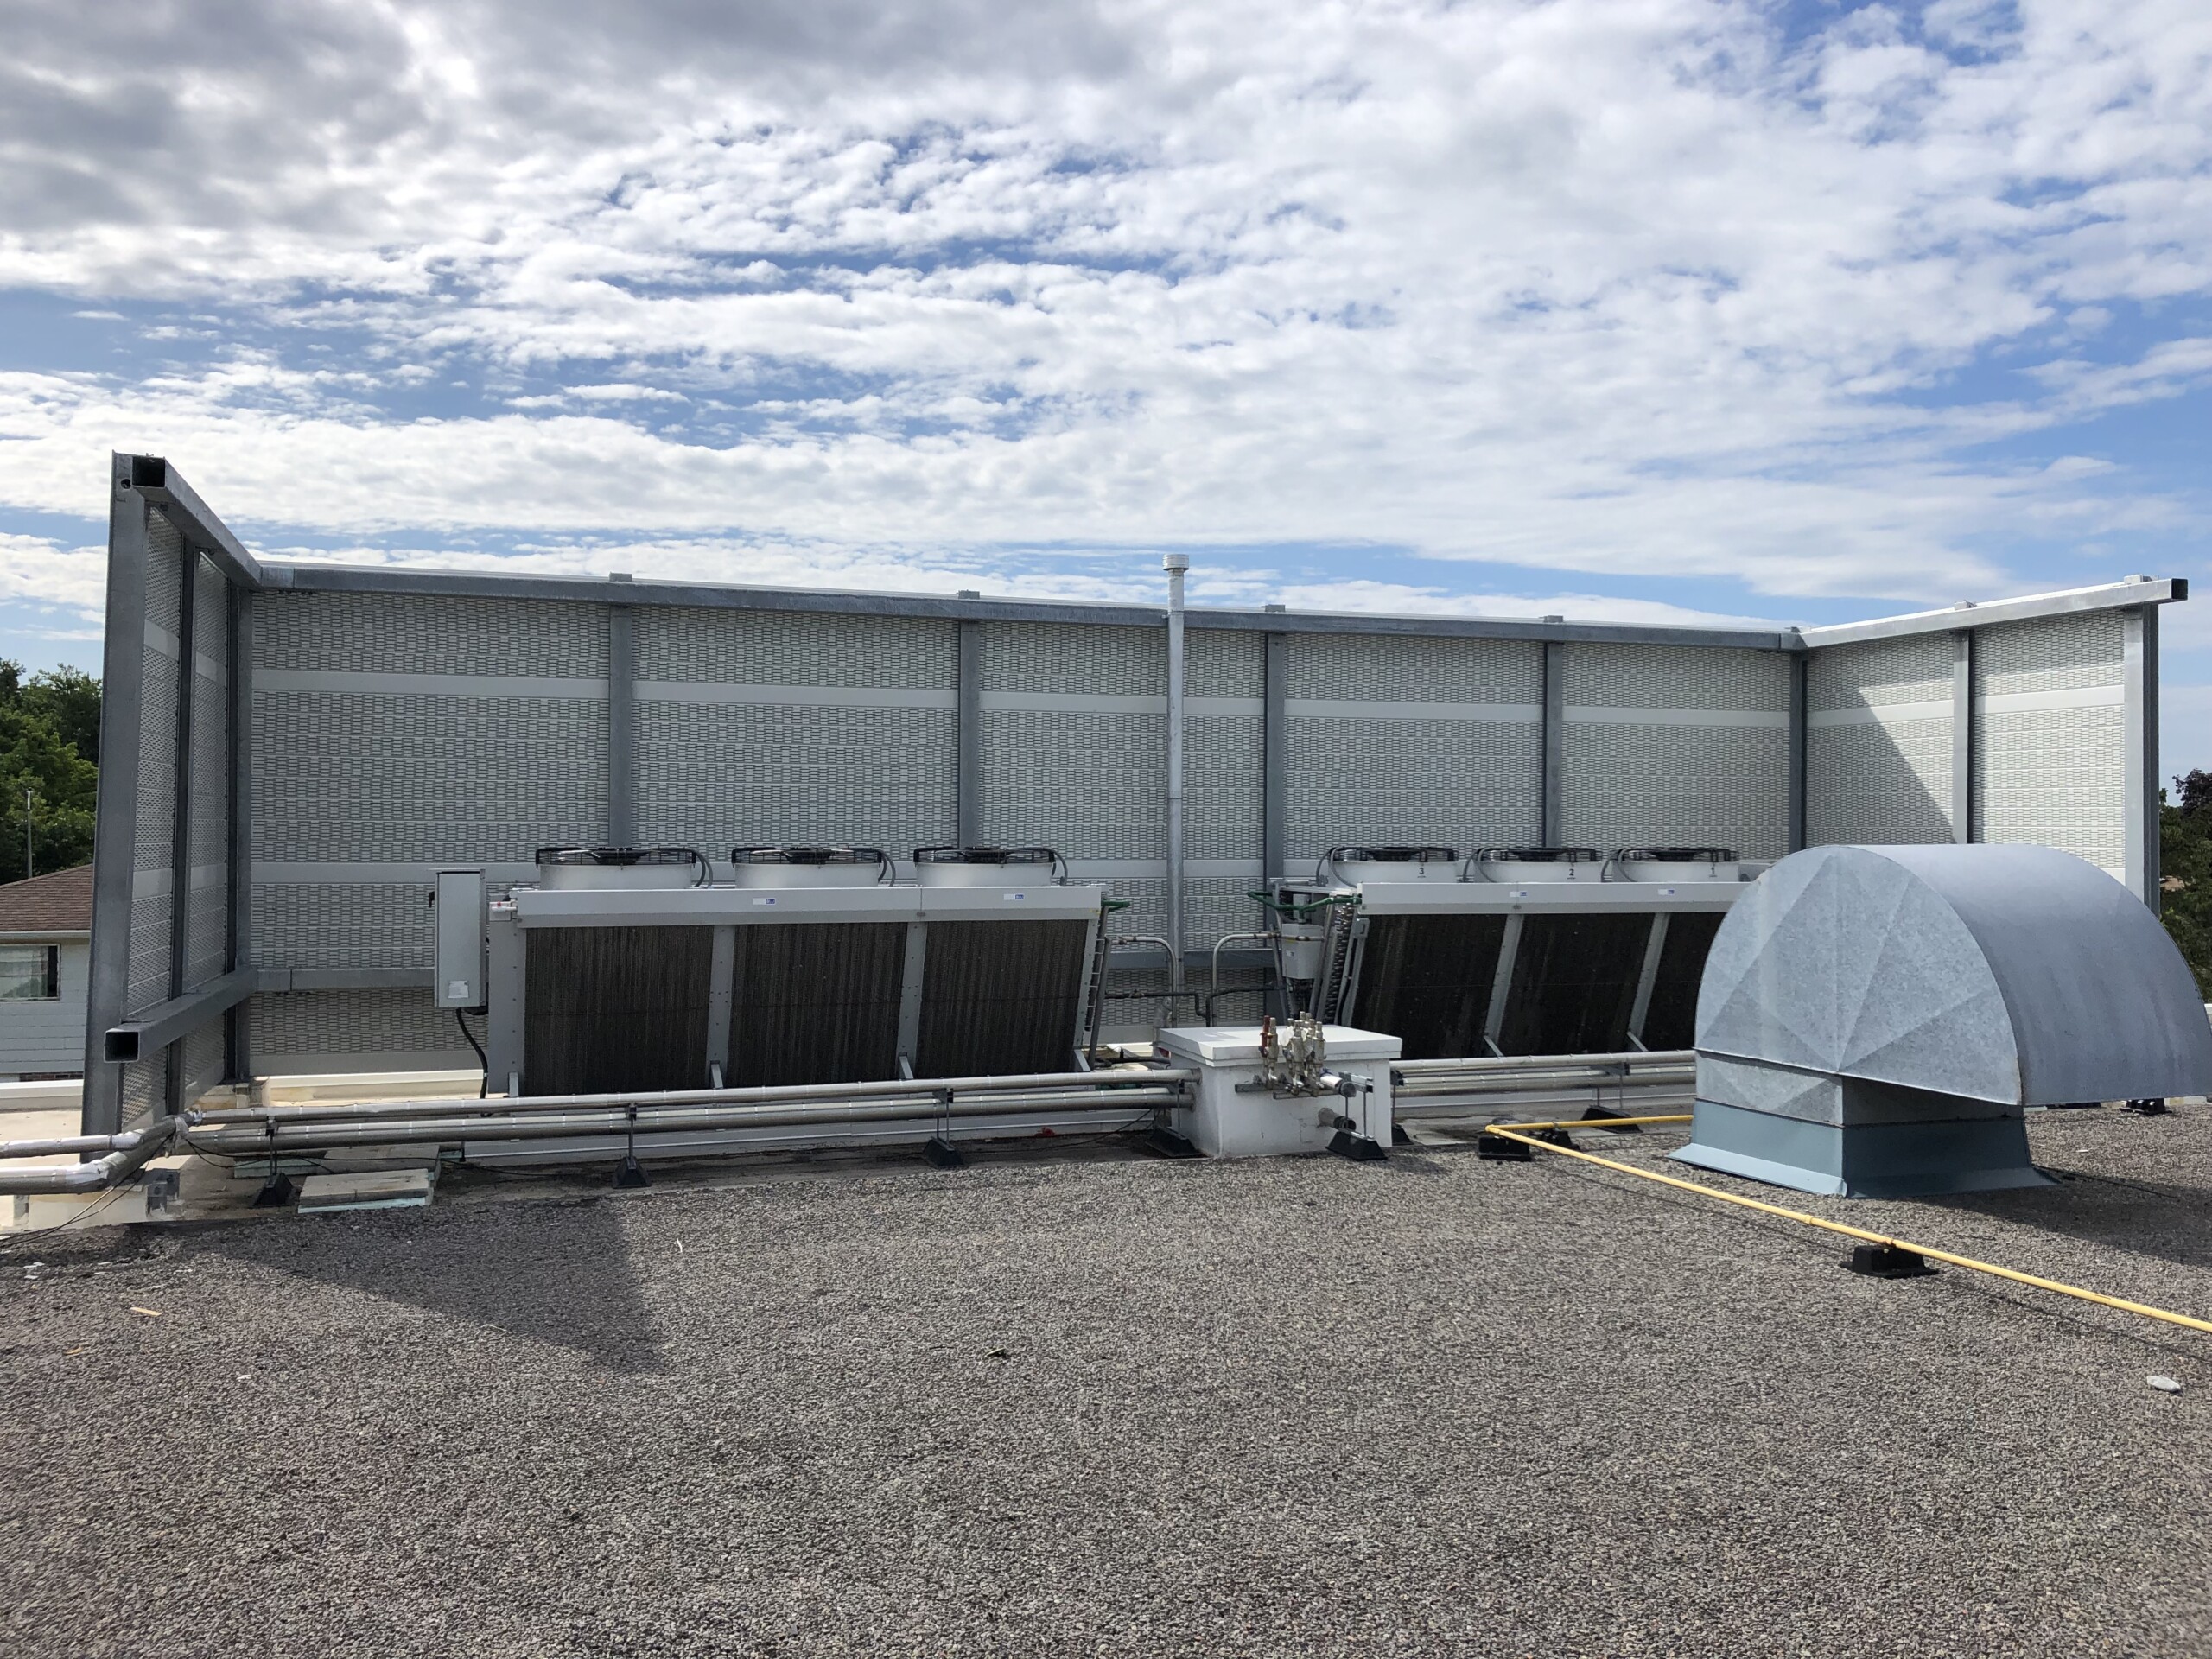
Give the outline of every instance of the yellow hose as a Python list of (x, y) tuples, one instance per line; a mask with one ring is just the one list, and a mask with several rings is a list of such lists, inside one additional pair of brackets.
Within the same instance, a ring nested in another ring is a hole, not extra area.
[(2212, 1333), (2212, 1322), (2041, 1277), (1650, 1171), (1494, 1126), (1484, 1132), (1540, 1150), (1550, 1152), (1702, 1196), (1872, 1243), (1914, 1252), (1923, 1257), (2199, 1332)]

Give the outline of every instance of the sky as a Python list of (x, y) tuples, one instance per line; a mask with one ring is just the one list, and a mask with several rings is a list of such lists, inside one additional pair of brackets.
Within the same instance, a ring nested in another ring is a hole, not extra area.
[[(632, 0), (620, 8), (560, 0), (11, 0), (0, 16), (0, 655), (97, 669), (108, 450), (165, 454), (250, 547), (270, 556), (820, 586), (1157, 600), (1161, 551), (1190, 553), (1193, 601), (1421, 613), (1824, 623), (2149, 574), (2202, 579), (2212, 499), (2212, 13), (2202, 0), (1942, 0), (1920, 6), (1827, 0), (1040, 1)], [(2164, 614), (2165, 770), (2211, 763), (2212, 589)]]

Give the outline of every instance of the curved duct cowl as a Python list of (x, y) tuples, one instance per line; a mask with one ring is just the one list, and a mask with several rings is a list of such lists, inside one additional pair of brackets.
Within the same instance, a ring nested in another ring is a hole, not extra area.
[(1698, 1110), (1687, 1160), (1809, 1190), (1891, 1196), (2041, 1184), (2028, 1161), (2021, 1108), (2202, 1093), (2212, 1088), (2212, 1028), (2190, 971), (2154, 914), (2106, 873), (2057, 849), (2027, 846), (1947, 845), (1813, 848), (1776, 864), (1726, 915), (1707, 957), (1697, 1007)]

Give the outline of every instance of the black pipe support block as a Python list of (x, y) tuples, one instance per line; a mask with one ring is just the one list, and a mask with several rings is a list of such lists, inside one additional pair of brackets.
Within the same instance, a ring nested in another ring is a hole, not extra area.
[(1328, 1149), (1331, 1153), (1355, 1162), (1364, 1163), (1385, 1161), (1388, 1156), (1382, 1147), (1372, 1138), (1355, 1135), (1348, 1130), (1339, 1129), (1332, 1138)]
[(264, 1185), (252, 1201), (251, 1207), (257, 1209), (280, 1208), (293, 1204), (296, 1198), (296, 1187), (290, 1177), (275, 1167), (272, 1161), (270, 1172)]
[(1582, 1115), (1582, 1121), (1590, 1123), (1592, 1127), (1618, 1134), (1641, 1134), (1643, 1126), (1637, 1124), (1607, 1121), (1621, 1115), (1616, 1111), (1609, 1111), (1605, 1108), (1592, 1106)]
[(626, 1157), (618, 1168), (613, 1178), (613, 1185), (619, 1189), (639, 1189), (650, 1186), (650, 1179), (633, 1154)]
[(1156, 1124), (1150, 1128), (1139, 1143), (1143, 1149), (1155, 1156), (1179, 1160), (1195, 1159), (1204, 1156), (1192, 1141), (1185, 1137), (1162, 1126)]
[(1844, 1264), (1848, 1270), (1863, 1275), (1885, 1279), (1902, 1279), (1931, 1275), (1935, 1271), (1919, 1253), (1891, 1245), (1858, 1244)]
[(955, 1169), (966, 1167), (968, 1161), (961, 1152), (947, 1139), (942, 1136), (932, 1136), (924, 1144), (923, 1152), (927, 1161), (938, 1168)]
[(1533, 1160), (1533, 1152), (1529, 1147), (1517, 1141), (1484, 1132), (1477, 1140), (1478, 1157), (1484, 1160), (1527, 1162)]

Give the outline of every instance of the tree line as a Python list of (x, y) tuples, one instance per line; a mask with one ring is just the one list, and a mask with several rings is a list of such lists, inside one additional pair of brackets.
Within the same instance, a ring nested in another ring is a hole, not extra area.
[(2173, 791), (2161, 791), (2160, 855), (2163, 919), (2191, 969), (2207, 1001), (2212, 1002), (2212, 772), (2194, 770), (2175, 779)]
[[(79, 669), (61, 667), (26, 677), (21, 664), (0, 658), (0, 882), (87, 863), (92, 853), (99, 740), (101, 687), (99, 680)], [(26, 815), (28, 808), (30, 864), (26, 866)]]

